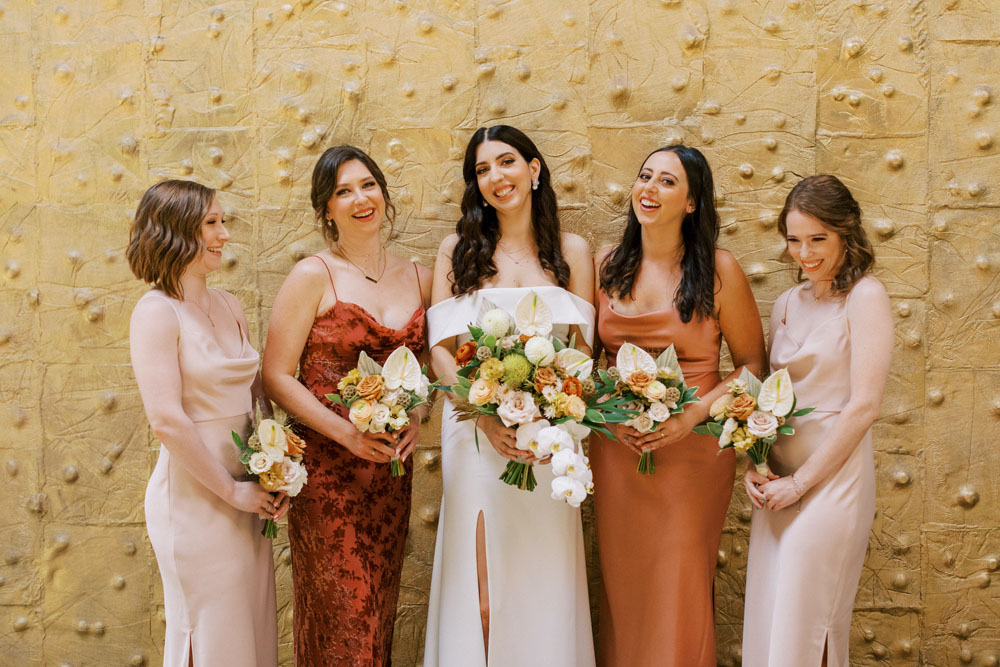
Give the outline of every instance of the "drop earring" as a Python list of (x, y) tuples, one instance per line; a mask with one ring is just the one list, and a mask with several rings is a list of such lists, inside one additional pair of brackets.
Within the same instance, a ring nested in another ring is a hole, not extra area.
[(486, 200), (484, 199), (486, 198), (482, 198), (482, 206), (485, 208), (491, 207), (490, 206)]
[(538, 189), (539, 185), (539, 180), (537, 177), (533, 177), (531, 185), (531, 188), (533, 191)]

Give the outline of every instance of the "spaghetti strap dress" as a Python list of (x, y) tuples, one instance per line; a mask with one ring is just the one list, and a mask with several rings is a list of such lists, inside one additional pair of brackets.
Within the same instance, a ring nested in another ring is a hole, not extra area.
[[(308, 443), (303, 460), (310, 478), (294, 501), (288, 517), (293, 577), (293, 634), (295, 663), (300, 666), (327, 665), (367, 667), (390, 665), (393, 633), (411, 502), (412, 457), (405, 462), (406, 476), (392, 477), (389, 463), (381, 464), (357, 457), (346, 448), (300, 424), (293, 428)], [(299, 361), (299, 380), (325, 405), (347, 419), (347, 409), (324, 398), (327, 393), (336, 393), (339, 380), (356, 366), (361, 350), (381, 364), (395, 348), (405, 345), (417, 355), (425, 349), (425, 313), (422, 302), (402, 329), (387, 328), (359, 305), (339, 299), (327, 264), (320, 256), (314, 256), (326, 266), (337, 302), (326, 312), (316, 317)], [(419, 294), (419, 273), (415, 282)]]
[[(598, 664), (604, 667), (716, 667), (715, 636), (714, 577), (722, 530), (733, 487), (735, 460), (731, 450), (719, 454), (716, 438), (691, 434), (654, 452), (655, 475), (637, 474), (638, 455), (620, 443), (594, 434), (590, 449), (595, 488), (594, 500), (599, 556), (604, 587), (598, 622)], [(656, 356), (673, 343), (687, 386), (697, 386), (699, 397), (719, 384), (720, 329), (715, 319), (695, 316), (685, 324), (675, 308), (632, 316), (617, 313), (603, 291), (599, 294), (598, 333), (610, 365), (625, 342), (631, 342)]]
[[(498, 480), (507, 463), (493, 448), (480, 430), (478, 452), (475, 442), (475, 421), (456, 422), (451, 401), (446, 399), (442, 417), (441, 458), (443, 492), (434, 556), (423, 665), (427, 667), (483, 667), (487, 665), (480, 614), (475, 528), (481, 511), (485, 521), (486, 561), (490, 615), (488, 656), (490, 667), (593, 667), (594, 658), (580, 510), (551, 498), (551, 465), (534, 465), (537, 487), (532, 493), (509, 486)], [(484, 297), (511, 314), (523, 296), (534, 290), (553, 313), (553, 334), (566, 341), (569, 325), (578, 325), (588, 346), (592, 340), (594, 306), (559, 286), (536, 287), (481, 289), (469, 295), (448, 299), (433, 306), (427, 311), (431, 345), (458, 335), (461, 342), (469, 339), (467, 325), (475, 321)]]
[[(147, 529), (163, 582), (166, 625), (163, 664), (169, 667), (187, 666), (192, 655), (194, 665), (274, 667), (278, 663), (275, 583), (271, 542), (262, 536), (263, 521), (257, 515), (236, 509), (201, 484), (161, 445), (158, 459), (144, 494)], [(258, 371), (259, 357), (240, 325), (241, 347), (237, 356), (229, 356), (205, 327), (161, 291), (152, 289), (142, 299), (163, 299), (172, 306), (179, 322), (178, 356), (163, 363), (179, 363), (183, 412), (192, 420), (205, 447), (204, 455), (214, 457), (237, 479), (245, 477), (245, 470), (230, 431), (237, 431), (245, 440), (251, 429), (252, 401), (251, 387)], [(226, 296), (212, 293), (213, 299), (221, 299), (229, 307)]]
[[(828, 667), (848, 667), (849, 637), (853, 605), (860, 579), (875, 510), (875, 478), (871, 429), (837, 471), (807, 491), (798, 503), (778, 511), (753, 509), (748, 561), (743, 641), (743, 666), (748, 667), (820, 667), (825, 647)], [(822, 444), (850, 397), (851, 334), (846, 315), (849, 293), (834, 316), (818, 324), (800, 341), (787, 329), (788, 303), (808, 298), (799, 285), (784, 294), (785, 308), (773, 328), (770, 357), (771, 372), (787, 368), (800, 407), (815, 406), (814, 412), (794, 419), (795, 435), (778, 437), (767, 462), (774, 473), (783, 476), (792, 474)]]

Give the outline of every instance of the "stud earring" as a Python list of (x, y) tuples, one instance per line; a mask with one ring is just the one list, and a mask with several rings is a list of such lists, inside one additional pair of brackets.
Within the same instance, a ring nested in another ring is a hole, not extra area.
[(533, 191), (538, 189), (539, 185), (539, 179), (536, 177), (532, 179), (531, 189), (533, 190)]
[(482, 204), (484, 208), (486, 208), (490, 207), (490, 206), (486, 200), (484, 199), (486, 198), (482, 198)]

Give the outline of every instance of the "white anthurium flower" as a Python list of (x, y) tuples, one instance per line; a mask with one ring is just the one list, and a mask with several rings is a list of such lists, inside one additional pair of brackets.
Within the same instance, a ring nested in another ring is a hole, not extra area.
[(566, 347), (555, 354), (554, 364), (556, 368), (568, 375), (571, 375), (581, 379), (590, 376), (593, 368), (593, 359), (578, 349)]
[(273, 464), (273, 462), (269, 456), (261, 450), (251, 455), (249, 462), (249, 466), (252, 472), (259, 475), (269, 470)]
[(429, 394), (430, 386), (430, 381), (425, 375), (421, 374), (420, 376), (419, 383), (417, 387), (414, 391), (417, 396), (422, 399), (427, 399)]
[(729, 417), (723, 425), (723, 431), (719, 438), (719, 442), (718, 443), (720, 447), (724, 447), (732, 443), (732, 435), (738, 427), (738, 423), (735, 418)]
[(518, 426), (515, 432), (515, 444), (516, 448), (524, 451), (536, 451), (538, 446), (536, 441), (538, 433), (543, 429), (549, 427), (550, 423), (545, 418)]
[(655, 361), (656, 369), (656, 375), (663, 379), (673, 380), (682, 383), (685, 381), (679, 363), (674, 346), (672, 343), (659, 355)]
[(532, 450), (540, 458), (544, 458), (556, 452), (566, 449), (572, 450), (574, 446), (574, 442), (572, 436), (566, 431), (558, 426), (547, 426), (539, 431), (533, 441), (537, 446)]
[(580, 444), (584, 439), (590, 435), (591, 430), (585, 426), (573, 420), (559, 423), (557, 427), (567, 432), (572, 438), (575, 444)]
[(381, 374), (384, 379), (386, 388), (390, 390), (402, 388), (411, 391), (417, 390), (420, 385), (421, 371), (417, 358), (408, 348), (404, 346), (396, 349), (388, 357), (382, 369)]
[(790, 412), (794, 404), (794, 394), (791, 380), (787, 370), (783, 368), (768, 377), (763, 383), (757, 398), (759, 410), (772, 413), (775, 417), (784, 417)]
[(566, 476), (558, 476), (553, 479), (551, 497), (555, 500), (563, 500), (572, 507), (578, 508), (588, 495), (586, 486), (579, 481)]
[(616, 357), (616, 366), (620, 373), (622, 378), (627, 378), (636, 372), (642, 371), (654, 376), (657, 372), (656, 363), (652, 357), (645, 351), (633, 344), (625, 342), (620, 348)]
[(261, 449), (273, 462), (281, 461), (286, 451), (286, 435), (282, 426), (276, 421), (272, 419), (262, 419), (258, 425), (257, 430), (257, 434), (260, 441)]
[(517, 329), (521, 334), (528, 336), (540, 336), (545, 337), (549, 336), (552, 330), (552, 314), (550, 309), (534, 291), (529, 291), (516, 306), (514, 316)]
[(556, 352), (552, 343), (548, 338), (536, 335), (529, 339), (525, 344), (524, 350), (526, 358), (533, 364), (537, 366), (548, 366), (554, 361)]
[(512, 321), (510, 316), (503, 310), (499, 308), (492, 308), (480, 316), (478, 323), (484, 334), (492, 336), (497, 339), (501, 339), (509, 333)]

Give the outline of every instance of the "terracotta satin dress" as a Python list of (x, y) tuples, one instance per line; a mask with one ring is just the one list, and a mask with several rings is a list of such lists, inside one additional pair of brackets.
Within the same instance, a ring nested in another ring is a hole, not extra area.
[[(598, 665), (608, 667), (716, 667), (714, 619), (714, 579), (718, 549), (734, 479), (734, 456), (731, 450), (719, 455), (715, 438), (692, 434), (653, 453), (656, 469), (653, 475), (637, 475), (638, 455), (619, 443), (594, 434), (590, 447), (598, 544), (604, 589), (599, 616)], [(656, 356), (672, 342), (688, 386), (698, 386), (698, 396), (717, 386), (721, 334), (716, 320), (694, 317), (685, 325), (674, 308), (633, 316), (616, 313), (603, 292), (599, 296), (598, 333), (611, 366), (621, 345), (630, 341)]]
[[(295, 429), (308, 442), (304, 460), (310, 478), (294, 501), (288, 518), (293, 574), (293, 627), (295, 662), (301, 667), (350, 665), (360, 667), (390, 665), (392, 640), (411, 502), (412, 457), (405, 462), (406, 476), (392, 478), (389, 464), (379, 464), (354, 456), (347, 448), (300, 425)], [(383, 326), (363, 307), (338, 299), (334, 306), (315, 320), (300, 357), (300, 381), (323, 403), (347, 419), (347, 409), (329, 402), (324, 394), (337, 392), (338, 381), (356, 366), (361, 350), (382, 364), (393, 350), (404, 345), (417, 355), (425, 348), (425, 314), (422, 304), (400, 330)], [(420, 294), (418, 273), (414, 287)]]
[[(237, 510), (202, 485), (171, 457), (169, 450), (163, 445), (145, 493), (146, 526), (163, 582), (166, 632), (163, 660), (164, 666), (187, 666), (191, 654), (196, 667), (208, 665), (272, 667), (277, 664), (277, 631), (275, 585), (271, 543), (260, 534), (264, 523), (254, 514)], [(177, 360), (164, 360), (179, 364), (182, 382), (181, 397), (184, 413), (193, 421), (205, 446), (204, 455), (216, 458), (236, 479), (246, 475), (230, 431), (249, 436), (252, 407), (251, 387), (258, 369), (259, 357), (242, 330), (240, 354), (231, 358), (218, 344), (211, 331), (177, 307), (177, 301), (154, 289), (142, 299), (161, 298), (173, 307), (180, 325)], [(217, 301), (226, 301), (222, 295), (213, 295), (217, 317), (227, 317)]]
[[(828, 647), (827, 666), (847, 667), (851, 617), (875, 512), (875, 479), (871, 433), (870, 429), (838, 471), (809, 490), (798, 503), (779, 511), (753, 510), (748, 560), (743, 645), (743, 667), (820, 667), (824, 646)], [(795, 435), (779, 437), (771, 451), (768, 462), (774, 474), (791, 475), (823, 442), (850, 398), (851, 334), (845, 314), (849, 296), (841, 302), (838, 314), (816, 325), (804, 339), (798, 341), (784, 325), (797, 300), (811, 298), (798, 286), (777, 299), (772, 317), (771, 370), (788, 369), (800, 407), (816, 407), (814, 412), (794, 419)]]

